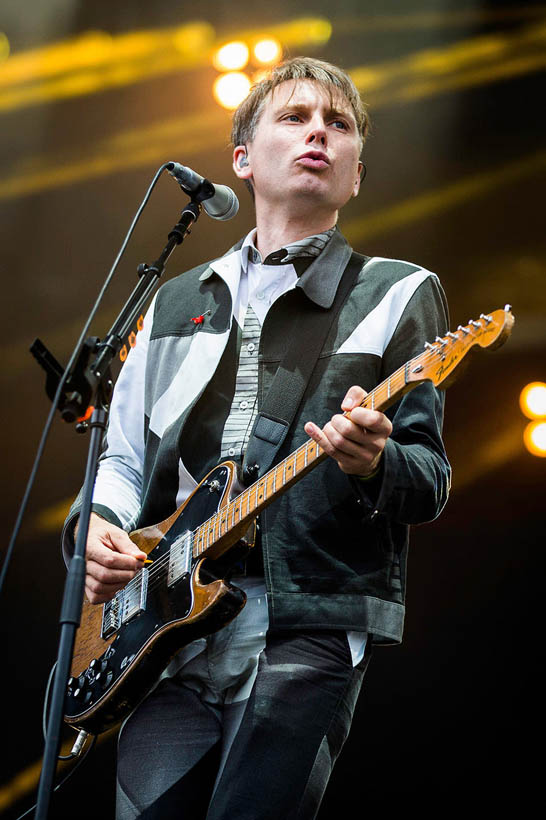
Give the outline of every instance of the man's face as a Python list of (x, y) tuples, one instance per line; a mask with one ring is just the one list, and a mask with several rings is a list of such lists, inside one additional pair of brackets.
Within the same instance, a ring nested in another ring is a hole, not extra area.
[(274, 205), (292, 202), (299, 208), (317, 208), (321, 210), (336, 211), (358, 193), (362, 166), (359, 160), (361, 144), (351, 104), (334, 88), (331, 102), (329, 92), (312, 80), (282, 82), (266, 99), (254, 138), (246, 147), (248, 166), (241, 168), (238, 161), (244, 156), (244, 147), (237, 146), (234, 153), (234, 167), (238, 177), (250, 179), (253, 184), (257, 206), (263, 203)]

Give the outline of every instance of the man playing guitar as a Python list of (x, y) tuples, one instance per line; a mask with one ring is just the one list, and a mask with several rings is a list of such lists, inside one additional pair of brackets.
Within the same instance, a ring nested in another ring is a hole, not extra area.
[[(443, 398), (429, 383), (406, 395), (386, 413), (359, 406), (368, 391), (447, 329), (445, 298), (436, 276), (415, 264), (377, 257), (357, 257), (336, 227), (339, 210), (359, 191), (362, 167), (360, 156), (368, 128), (368, 114), (349, 76), (338, 68), (318, 60), (296, 58), (280, 65), (255, 87), (233, 116), (233, 172), (249, 186), (255, 203), (256, 227), (226, 255), (166, 283), (157, 294), (118, 381), (97, 480), (87, 546), (86, 596), (93, 605), (107, 602), (143, 568), (146, 556), (127, 535), (134, 528), (151, 525), (171, 515), (215, 464), (226, 459), (241, 461), (251, 436), (254, 421), (288, 344), (297, 345), (297, 304), (303, 299), (327, 318), (342, 280), (352, 264), (355, 280), (334, 319), (278, 458), (311, 437), (330, 458), (264, 511), (252, 557), (234, 570), (233, 583), (247, 593), (247, 604), (232, 623), (181, 648), (122, 727), (119, 741), (117, 818), (216, 819), (315, 818), (333, 766), (347, 736), (372, 645), (401, 642), (409, 525), (436, 518), (447, 500), (450, 471), (441, 440)], [(75, 501), (65, 528), (65, 547), (69, 551), (80, 505)]]

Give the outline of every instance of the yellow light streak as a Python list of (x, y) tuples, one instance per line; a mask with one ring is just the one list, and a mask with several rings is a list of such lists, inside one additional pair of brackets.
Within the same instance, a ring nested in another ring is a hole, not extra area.
[[(0, 66), (0, 111), (4, 111), (71, 98), (145, 81), (151, 78), (175, 72), (209, 66), (214, 53), (225, 40), (216, 39), (214, 28), (208, 23), (196, 22), (179, 27), (132, 32), (113, 36), (104, 32), (89, 32), (70, 39), (10, 56)], [(311, 48), (322, 45), (331, 37), (332, 25), (323, 18), (311, 17), (297, 19), (271, 27), (270, 34), (288, 47)], [(263, 35), (263, 29), (247, 29), (238, 33), (240, 39), (253, 43)]]
[(546, 417), (546, 384), (543, 382), (532, 382), (525, 386), (520, 394), (519, 401), (520, 407), (524, 415), (531, 419)]
[[(546, 52), (512, 58), (493, 65), (470, 70), (432, 81), (427, 80), (415, 81), (392, 92), (391, 102), (411, 102), (430, 96), (476, 86), (484, 85), (541, 70), (546, 67)], [(372, 106), (374, 101), (370, 100)]]
[(0, 31), (0, 63), (8, 58), (10, 51), (10, 46), (9, 41), (5, 33)]
[(477, 442), (464, 456), (459, 463), (453, 463), (453, 490), (461, 490), (488, 473), (501, 468), (506, 464), (514, 461), (522, 453), (521, 438), (521, 425), (518, 421), (494, 433), (485, 441), (481, 443)]
[(493, 170), (478, 173), (438, 189), (432, 190), (363, 216), (345, 223), (341, 221), (342, 229), (349, 242), (354, 245), (368, 239), (400, 228), (426, 218), (432, 218), (444, 211), (491, 192), (512, 182), (546, 170), (546, 150)]
[(546, 421), (542, 420), (536, 420), (528, 424), (524, 432), (524, 442), (527, 449), (531, 454), (540, 457), (546, 457)]
[(203, 59), (201, 50), (209, 48), (213, 44), (215, 35), (214, 29), (210, 24), (197, 22), (171, 29), (164, 29), (130, 32), (114, 36), (102, 31), (88, 32), (75, 37), (36, 49), (12, 55), (0, 70), (0, 87), (45, 80), (60, 75), (100, 67), (104, 68), (129, 61), (146, 60), (151, 56), (158, 57), (164, 51), (186, 56), (201, 63)]
[[(184, 157), (218, 148), (221, 144), (219, 136), (229, 134), (230, 118), (226, 111), (212, 106), (209, 111), (190, 116), (173, 118), (148, 127), (120, 132), (97, 144), (94, 153), (72, 161), (54, 160), (48, 163), (36, 158), (25, 164), (25, 171), (0, 181), (0, 200), (41, 192), (105, 176), (120, 170), (120, 157), (123, 157), (123, 168), (128, 170), (150, 165), (158, 165), (179, 153), (180, 145), (184, 145)], [(227, 136), (222, 143), (227, 147)]]
[(350, 73), (356, 85), (370, 104), (381, 104), (382, 95), (387, 95), (391, 102), (425, 96), (462, 87), (468, 87), (543, 67), (546, 38), (546, 24), (541, 22), (516, 33), (504, 33), (470, 38), (439, 48), (423, 50), (392, 61), (386, 61), (375, 66), (362, 66), (353, 68)]

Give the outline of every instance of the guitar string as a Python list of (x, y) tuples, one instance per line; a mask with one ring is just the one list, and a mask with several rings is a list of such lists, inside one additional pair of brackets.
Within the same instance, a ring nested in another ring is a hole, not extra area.
[[(229, 501), (227, 505), (214, 513), (206, 521), (201, 523), (193, 532), (189, 533), (189, 541), (192, 546), (192, 558), (193, 556), (193, 543), (199, 530), (204, 533), (210, 528), (213, 534), (213, 542), (205, 548), (204, 553), (219, 540), (214, 535), (214, 530), (219, 525), (219, 533), (223, 524), (218, 518), (219, 514), (228, 512), (228, 507), (235, 511), (233, 505), (247, 494), (248, 506), (250, 506), (250, 492), (261, 483), (267, 488), (267, 479), (282, 465), (293, 459), (295, 470), (287, 482), (283, 477), (283, 488), (293, 476), (297, 476), (303, 470), (297, 470), (297, 456), (302, 454), (307, 447), (316, 443), (313, 439), (309, 439), (290, 454), (281, 462), (273, 467), (256, 482)], [(439, 348), (432, 346), (406, 362), (387, 379), (382, 382), (368, 394), (359, 406), (365, 406), (366, 401), (370, 401), (381, 389), (388, 388), (388, 384), (411, 367), (412, 363), (427, 365), (443, 351), (444, 345)], [(162, 579), (159, 574), (164, 574), (170, 562), (172, 545), (165, 555), (155, 561), (148, 571), (148, 580), (147, 589), (151, 591)], [(135, 576), (120, 592), (124, 593), (131, 592), (141, 585), (144, 570), (140, 570)], [(475, 341), (479, 334), (465, 326), (468, 332), (458, 339), (459, 343), (467, 342), (470, 348), (470, 341)], [(315, 461), (322, 453), (316, 452), (312, 457)], [(487, 323), (482, 329), (482, 331), (491, 324)], [(256, 503), (252, 512), (260, 505)], [(241, 524), (242, 518), (237, 523)]]

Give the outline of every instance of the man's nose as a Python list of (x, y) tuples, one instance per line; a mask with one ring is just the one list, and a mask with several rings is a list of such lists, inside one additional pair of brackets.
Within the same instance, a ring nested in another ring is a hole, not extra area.
[(324, 122), (316, 120), (312, 123), (306, 139), (307, 144), (317, 143), (322, 145), (325, 148), (327, 144), (327, 131)]

